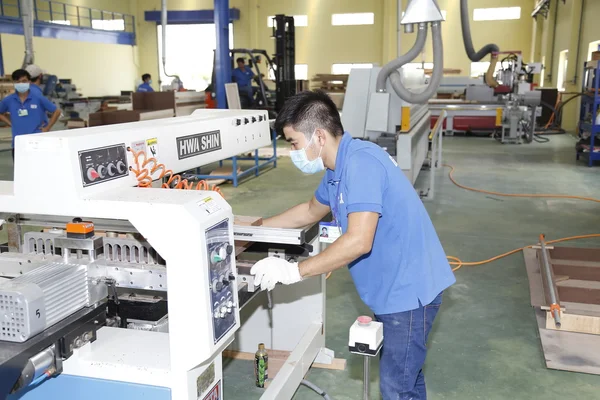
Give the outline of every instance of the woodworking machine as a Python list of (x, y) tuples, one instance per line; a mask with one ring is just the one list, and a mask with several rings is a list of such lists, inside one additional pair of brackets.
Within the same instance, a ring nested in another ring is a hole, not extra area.
[(289, 351), (289, 358), (260, 399), (290, 399), (315, 358), (321, 363), (331, 362), (332, 353), (324, 348), (324, 277), (305, 280), (292, 288), (276, 287), (270, 299), (254, 285), (249, 270), (252, 264), (268, 255), (297, 259), (318, 253), (318, 225), (302, 230), (264, 228), (260, 226), (235, 226), (231, 207), (218, 192), (161, 188), (141, 188), (132, 169), (136, 164), (131, 150), (146, 150), (173, 172), (185, 171), (271, 144), (271, 135), (266, 111), (199, 110), (189, 116), (16, 137), (15, 182), (0, 182), (0, 211), (4, 230), (8, 231), (8, 244), (0, 256), (0, 394), (10, 399), (129, 399), (223, 399), (223, 351), (254, 352), (259, 342), (271, 349)]

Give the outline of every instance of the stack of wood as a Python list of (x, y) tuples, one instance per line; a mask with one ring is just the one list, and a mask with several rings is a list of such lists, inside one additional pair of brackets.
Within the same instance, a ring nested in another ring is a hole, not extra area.
[(346, 87), (348, 79), (348, 74), (316, 74), (312, 80), (312, 89), (319, 89), (324, 91), (328, 93), (343, 93), (346, 91)]
[(9, 75), (5, 75), (4, 77), (0, 77), (0, 99), (2, 99), (11, 94), (14, 92), (14, 86), (12, 81), (12, 77)]

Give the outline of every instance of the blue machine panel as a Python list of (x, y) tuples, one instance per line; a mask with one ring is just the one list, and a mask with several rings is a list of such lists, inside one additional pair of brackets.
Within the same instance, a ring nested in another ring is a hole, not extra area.
[(50, 399), (71, 400), (104, 400), (108, 399), (115, 400), (128, 400), (133, 399), (156, 400), (171, 400), (171, 393), (170, 389), (163, 387), (134, 384), (117, 381), (89, 378), (62, 374), (57, 377), (45, 380), (37, 385), (30, 387), (29, 389), (7, 397), (7, 400), (46, 400)]
[(207, 253), (207, 257), (211, 299), (212, 303), (212, 315), (214, 339), (215, 345), (235, 324), (235, 314), (233, 311), (234, 299), (232, 291), (232, 283), (235, 279), (232, 268), (233, 246), (229, 239), (229, 218), (206, 230)]

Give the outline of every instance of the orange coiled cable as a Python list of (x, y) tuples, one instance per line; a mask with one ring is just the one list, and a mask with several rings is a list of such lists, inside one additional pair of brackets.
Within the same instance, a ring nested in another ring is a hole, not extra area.
[(138, 187), (151, 187), (153, 180), (152, 176), (160, 170), (159, 176), (155, 179), (166, 179), (166, 182), (163, 182), (162, 187), (168, 189), (198, 190), (215, 191), (224, 197), (220, 189), (217, 185), (210, 186), (207, 181), (203, 180), (196, 183), (190, 182), (186, 179), (182, 179), (181, 175), (174, 174), (172, 170), (167, 169), (165, 165), (160, 163), (153, 157), (148, 158), (144, 150), (136, 151), (128, 147), (128, 151), (132, 153), (134, 159), (135, 167), (130, 167), (130, 170), (135, 174), (138, 181)]

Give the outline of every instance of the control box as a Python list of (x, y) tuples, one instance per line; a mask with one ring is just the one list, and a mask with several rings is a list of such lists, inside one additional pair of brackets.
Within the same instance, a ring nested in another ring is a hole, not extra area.
[(127, 149), (125, 144), (119, 144), (98, 148), (79, 151), (79, 160), (83, 186), (86, 187), (107, 181), (117, 179), (123, 177), (128, 176), (129, 172), (127, 161)]
[(209, 272), (210, 292), (214, 339), (215, 344), (231, 329), (236, 325), (235, 314), (233, 311), (236, 306), (234, 298), (235, 283), (236, 277), (233, 270), (234, 246), (229, 240), (229, 227), (230, 221), (227, 219), (206, 230), (208, 274)]
[(380, 322), (373, 321), (371, 317), (365, 316), (361, 316), (354, 322), (350, 329), (349, 336), (349, 352), (366, 356), (374, 356), (378, 354), (383, 344), (383, 324)]

